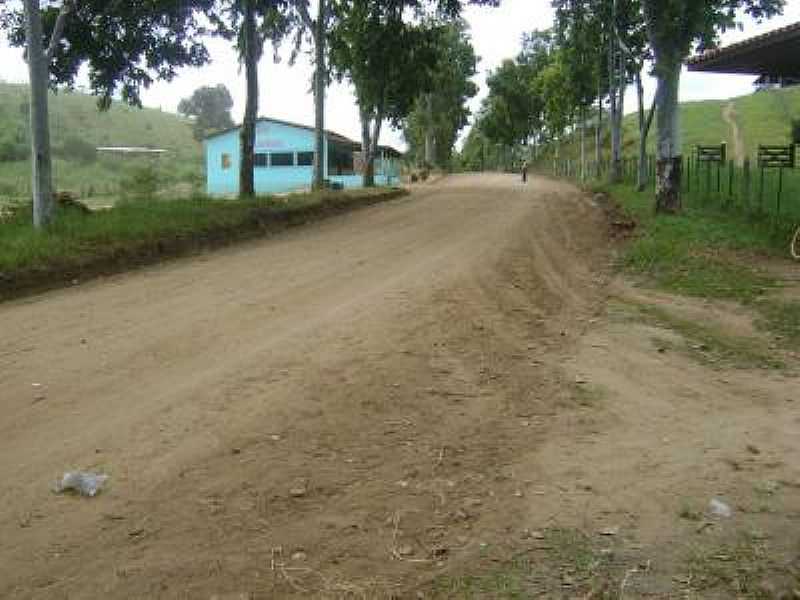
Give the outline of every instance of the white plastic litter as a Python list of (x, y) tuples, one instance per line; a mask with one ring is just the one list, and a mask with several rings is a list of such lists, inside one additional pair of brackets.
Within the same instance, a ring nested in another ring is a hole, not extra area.
[(73, 490), (84, 496), (93, 497), (100, 492), (108, 478), (109, 475), (75, 471), (77, 472), (66, 472), (60, 481), (56, 482), (55, 489), (55, 493), (62, 493), (66, 491)]
[(709, 503), (709, 507), (711, 514), (719, 517), (728, 518), (732, 517), (732, 510), (730, 506), (723, 502), (713, 497)]

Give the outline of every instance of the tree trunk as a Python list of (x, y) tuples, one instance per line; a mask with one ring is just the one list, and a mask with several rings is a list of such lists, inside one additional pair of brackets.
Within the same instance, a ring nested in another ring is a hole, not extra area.
[(426, 167), (430, 168), (435, 164), (435, 141), (433, 129), (433, 95), (429, 93), (425, 95), (426, 109), (425, 143), (425, 159)]
[(324, 115), (326, 79), (325, 56), (325, 0), (319, 0), (317, 21), (316, 19), (314, 36), (316, 59), (315, 84), (315, 161), (314, 166), (313, 189), (319, 189), (324, 188), (325, 171)]
[(637, 189), (640, 193), (645, 190), (647, 186), (649, 177), (648, 172), (647, 147), (647, 142), (653, 118), (656, 108), (656, 102), (655, 98), (649, 114), (645, 114), (644, 99), (644, 90), (641, 76), (641, 72), (637, 72), (636, 77), (637, 96), (638, 102), (639, 140), (639, 151), (637, 181)]
[(371, 154), (372, 154), (371, 129), (372, 116), (370, 111), (360, 107), (360, 116), (362, 135), (362, 158), (363, 164), (362, 181), (363, 187), (374, 187), (374, 164)]
[(615, 36), (613, 30), (609, 37), (609, 55), (608, 59), (609, 67), (610, 126), (611, 132), (611, 150), (609, 176), (609, 181), (613, 184), (618, 183), (621, 179), (621, 140), (618, 115), (619, 110), (618, 101), (619, 86), (617, 80), (617, 67), (616, 69), (617, 58), (615, 42)]
[(39, 0), (25, 0), (24, 5), (26, 21), (27, 54), (30, 83), (30, 109), (33, 210), (33, 222), (35, 227), (41, 227), (51, 222), (54, 214), (54, 206), (52, 188), (52, 169), (48, 111), (48, 87), (49, 67), (42, 43), (43, 36)]
[(658, 54), (655, 69), (658, 82), (657, 93), (657, 151), (658, 155), (657, 162), (656, 212), (677, 213), (681, 208), (682, 155), (678, 97), (681, 67), (681, 60), (664, 61), (658, 60)]
[(617, 147), (617, 169), (619, 178), (622, 179), (623, 173), (623, 167), (624, 130), (623, 126), (625, 103), (625, 96), (627, 84), (626, 67), (626, 61), (621, 51), (618, 55), (618, 78), (617, 80), (619, 97), (618, 97), (615, 127), (617, 131), (618, 146)]
[(598, 85), (598, 115), (595, 127), (595, 159), (597, 176), (599, 177), (602, 158), (601, 144), (602, 140), (602, 125), (603, 107), (602, 96), (599, 82)]
[(580, 177), (582, 181), (586, 179), (586, 110), (583, 105), (580, 110), (580, 118), (581, 122), (580, 131), (580, 152), (581, 156)]
[(242, 0), (243, 19), (242, 28), (242, 56), (245, 64), (246, 84), (246, 100), (245, 111), (240, 136), (240, 178), (239, 192), (242, 197), (251, 197), (255, 195), (254, 174), (254, 154), (256, 123), (258, 108), (258, 78), (257, 67), (259, 55), (254, 4), (254, 0)]

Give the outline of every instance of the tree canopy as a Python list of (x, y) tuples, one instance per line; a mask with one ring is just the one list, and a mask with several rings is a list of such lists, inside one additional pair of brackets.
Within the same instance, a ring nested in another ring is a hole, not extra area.
[(227, 87), (223, 83), (215, 86), (203, 86), (195, 90), (191, 96), (180, 101), (177, 108), (179, 113), (194, 118), (193, 127), (194, 139), (201, 140), (212, 132), (232, 127), (234, 123), (230, 113), (233, 106), (233, 100)]
[[(141, 90), (148, 87), (157, 79), (170, 81), (180, 67), (205, 65), (210, 59), (202, 38), (208, 31), (200, 15), (213, 7), (215, 0), (151, 0), (147, 2), (109, 2), (105, 0), (66, 0), (62, 6), (49, 5), (41, 10), (43, 30), (42, 45), (46, 48), (61, 16), (61, 34), (55, 39), (52, 55), (49, 61), (50, 85), (72, 87), (82, 66), (87, 66), (90, 89), (98, 97), (101, 107), (107, 107), (115, 96), (134, 105), (141, 105)], [(24, 13), (17, 3), (0, 2), (0, 24), (12, 45), (23, 47), (26, 41)]]
[(470, 113), (466, 102), (477, 94), (478, 88), (471, 79), (476, 74), (477, 58), (469, 36), (467, 23), (460, 19), (444, 25), (432, 24), (434, 36), (435, 55), (433, 63), (429, 67), (430, 73), (429, 86), (418, 94), (413, 108), (404, 122), (404, 135), (409, 145), (409, 154), (419, 162), (431, 162), (444, 166), (448, 164), (459, 132), (467, 124)]

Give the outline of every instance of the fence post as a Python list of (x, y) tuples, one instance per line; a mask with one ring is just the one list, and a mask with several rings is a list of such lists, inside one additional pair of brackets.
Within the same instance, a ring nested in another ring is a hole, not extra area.
[(686, 188), (687, 194), (691, 192), (691, 182), (692, 168), (691, 157), (689, 156), (686, 161)]
[(735, 165), (733, 160), (728, 160), (728, 177), (729, 181), (728, 200), (728, 205), (733, 204), (733, 187), (735, 172), (734, 173)]
[(744, 203), (745, 212), (750, 213), (751, 183), (751, 170), (749, 157), (745, 157), (743, 163), (742, 186), (742, 198)]

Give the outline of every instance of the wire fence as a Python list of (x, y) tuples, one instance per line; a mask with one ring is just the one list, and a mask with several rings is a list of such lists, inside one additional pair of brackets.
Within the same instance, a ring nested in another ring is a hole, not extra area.
[[(684, 205), (699, 208), (709, 208), (741, 212), (755, 218), (765, 218), (788, 224), (800, 224), (800, 169), (760, 166), (759, 160), (753, 161), (747, 158), (740, 162), (729, 160), (716, 162), (701, 160), (696, 153), (683, 159), (682, 196)], [(586, 182), (608, 180), (610, 168), (609, 161), (587, 161), (583, 166), (579, 160), (565, 159), (544, 163), (544, 167), (556, 176)], [(632, 185), (638, 184), (638, 159), (626, 157), (620, 162), (621, 182)], [(648, 189), (654, 189), (656, 174), (656, 158), (648, 155), (646, 167)]]

